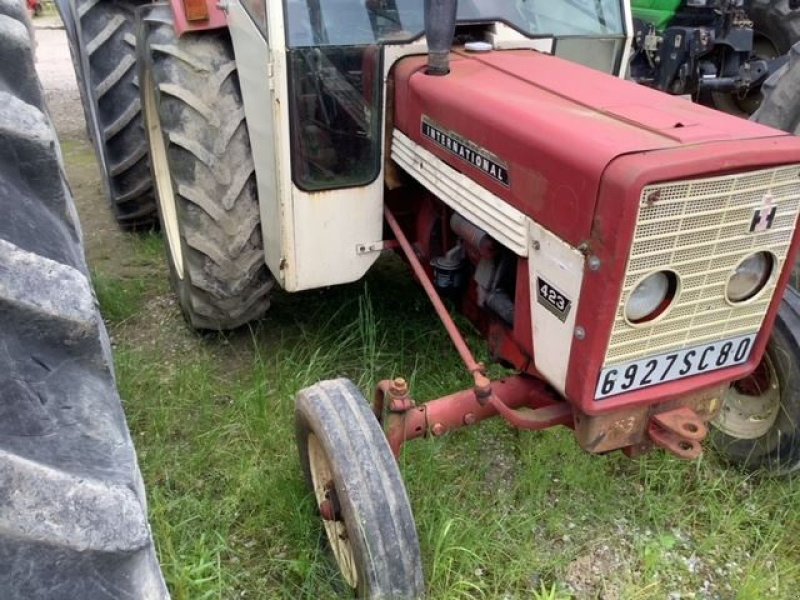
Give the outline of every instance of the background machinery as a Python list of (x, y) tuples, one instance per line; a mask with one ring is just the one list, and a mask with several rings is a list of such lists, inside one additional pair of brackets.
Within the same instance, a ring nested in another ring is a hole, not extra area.
[(789, 0), (633, 0), (632, 5), (634, 50), (630, 64), (630, 77), (638, 82), (672, 94), (685, 95), (729, 113), (744, 116), (752, 115), (761, 103), (761, 85), (786, 62), (786, 54), (794, 43), (800, 40), (800, 6)]

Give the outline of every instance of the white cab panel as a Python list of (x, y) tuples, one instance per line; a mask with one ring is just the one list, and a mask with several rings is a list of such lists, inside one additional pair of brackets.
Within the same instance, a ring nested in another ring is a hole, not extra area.
[(267, 2), (267, 25), (270, 47), (238, 1), (228, 3), (228, 20), (234, 47), (255, 163), (267, 264), (283, 288), (290, 292), (351, 282), (361, 278), (378, 257), (379, 253), (358, 253), (358, 245), (370, 245), (382, 239), (383, 177), (382, 170), (372, 184), (356, 188), (310, 193), (297, 189), (291, 179), (291, 151), (288, 106), (288, 84), (283, 11), (281, 2)]
[(269, 50), (266, 40), (239, 2), (231, 2), (229, 6), (228, 21), (235, 54), (240, 85), (244, 102), (252, 153), (256, 167), (256, 177), (266, 264), (278, 282), (284, 287), (284, 273), (280, 267), (284, 244), (284, 231), (282, 225), (279, 181), (277, 175), (279, 168), (275, 151), (275, 118), (271, 108), (273, 100), (269, 75)]

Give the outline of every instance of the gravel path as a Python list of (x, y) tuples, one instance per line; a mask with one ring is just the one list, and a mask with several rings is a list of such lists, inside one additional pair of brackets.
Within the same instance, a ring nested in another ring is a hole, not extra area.
[(37, 45), (36, 58), (36, 68), (46, 93), (46, 98), (61, 137), (73, 135), (81, 135), (85, 130), (85, 123), (78, 90), (65, 33), (57, 17), (42, 17), (34, 19), (34, 26)]

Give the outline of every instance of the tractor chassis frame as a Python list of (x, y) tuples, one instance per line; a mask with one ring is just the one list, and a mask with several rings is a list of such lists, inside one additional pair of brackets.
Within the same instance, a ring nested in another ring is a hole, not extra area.
[[(414, 249), (391, 210), (384, 206), (384, 218), (396, 239), (385, 244), (401, 251), (437, 313), (474, 382), (473, 387), (417, 405), (411, 396), (406, 381), (401, 378), (380, 381), (373, 397), (373, 410), (385, 433), (392, 452), (398, 459), (405, 442), (428, 436), (439, 437), (448, 432), (500, 415), (512, 426), (519, 429), (539, 430), (557, 426), (565, 426), (574, 429), (580, 445), (591, 452), (601, 453), (606, 450), (597, 441), (607, 437), (616, 443), (607, 449), (623, 449), (628, 456), (638, 456), (657, 446), (685, 460), (697, 459), (702, 453), (701, 443), (708, 433), (706, 422), (716, 414), (716, 399), (723, 389), (717, 388), (690, 395), (662, 405), (624, 409), (598, 417), (583, 415), (561, 397), (556, 390), (543, 380), (524, 373), (495, 381), (488, 379), (484, 365), (475, 359), (464, 338), (429, 278)], [(620, 434), (619, 423), (627, 425)]]

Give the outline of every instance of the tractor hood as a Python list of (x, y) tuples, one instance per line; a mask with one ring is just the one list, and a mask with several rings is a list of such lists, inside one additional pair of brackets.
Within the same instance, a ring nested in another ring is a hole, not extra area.
[(425, 57), (403, 58), (394, 68), (395, 99), (394, 127), (416, 143), (576, 247), (589, 237), (602, 176), (612, 162), (626, 154), (663, 152), (663, 161), (676, 160), (676, 152), (704, 146), (721, 157), (716, 170), (726, 169), (724, 156), (733, 150), (757, 156), (756, 150), (788, 141), (782, 132), (730, 116), (552, 56), (528, 50), (480, 53), (452, 52), (450, 76), (436, 77), (425, 75)]

